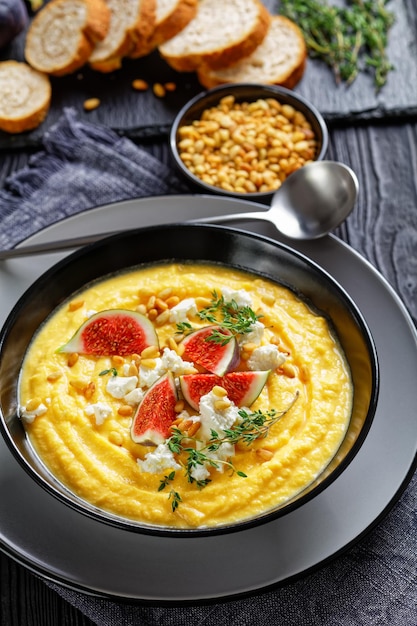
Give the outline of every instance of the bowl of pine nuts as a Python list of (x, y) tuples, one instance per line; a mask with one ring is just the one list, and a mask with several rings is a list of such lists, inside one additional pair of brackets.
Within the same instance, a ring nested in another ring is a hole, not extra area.
[(173, 158), (180, 172), (193, 187), (205, 192), (241, 197), (267, 202), (290, 174), (309, 162), (323, 159), (328, 148), (328, 130), (323, 117), (315, 107), (295, 92), (279, 86), (248, 84), (236, 84), (217, 87), (199, 94), (183, 107), (174, 120), (170, 134), (170, 147)]

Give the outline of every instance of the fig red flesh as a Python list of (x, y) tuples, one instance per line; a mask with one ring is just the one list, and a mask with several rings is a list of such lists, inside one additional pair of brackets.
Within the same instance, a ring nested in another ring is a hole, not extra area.
[[(239, 362), (239, 347), (237, 341), (231, 332), (219, 326), (211, 325), (200, 329), (191, 333), (185, 337), (182, 343), (184, 346), (184, 351), (182, 358), (202, 367), (211, 373), (222, 376), (227, 372), (233, 370)], [(224, 345), (209, 339), (215, 331), (231, 339)]]
[(199, 410), (199, 403), (202, 396), (210, 392), (216, 384), (226, 389), (228, 398), (238, 406), (251, 406), (261, 392), (268, 378), (270, 371), (265, 371), (248, 371), (230, 372), (221, 377), (213, 374), (188, 374), (180, 377), (181, 390), (185, 399), (195, 410)]
[(175, 410), (177, 399), (176, 389), (174, 379), (172, 372), (168, 372), (160, 378), (148, 389), (143, 398), (133, 419), (131, 427), (131, 438), (137, 443), (141, 443), (145, 445), (157, 445), (164, 442), (170, 435), (170, 428), (172, 423), (177, 417)]
[(59, 348), (58, 352), (69, 353), (74, 352), (98, 356), (106, 356), (117, 355), (124, 356), (140, 352), (147, 347), (153, 345), (158, 346), (158, 338), (152, 323), (146, 316), (134, 311), (119, 309), (111, 309), (94, 314), (82, 324), (67, 344)]

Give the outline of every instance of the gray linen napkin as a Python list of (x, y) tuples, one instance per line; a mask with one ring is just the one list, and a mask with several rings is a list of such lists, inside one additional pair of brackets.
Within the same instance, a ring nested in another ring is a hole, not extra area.
[[(417, 476), (415, 476), (395, 507), (379, 525), (344, 555), (303, 578), (278, 589), (223, 603), (189, 606), (157, 606), (121, 603), (76, 592), (51, 582), (47, 584), (99, 626), (186, 626), (190, 624), (212, 626), (338, 626), (417, 626), (417, 570), (416, 566), (417, 510)], [(187, 190), (166, 165), (126, 139), (121, 139), (108, 129), (79, 121), (74, 111), (67, 109), (59, 122), (45, 137), (45, 151), (35, 155), (29, 165), (10, 179), (0, 195), (0, 246), (9, 247), (48, 224), (92, 207), (118, 200), (157, 194), (180, 193)]]
[(5, 189), (0, 191), (0, 248), (8, 248), (50, 224), (90, 208), (116, 201), (153, 195), (183, 193), (190, 190), (173, 173), (170, 168), (144, 150), (136, 147), (130, 140), (123, 138), (104, 126), (89, 124), (79, 120), (74, 109), (66, 109), (62, 117), (43, 138), (45, 150), (32, 156), (28, 165), (8, 180)]

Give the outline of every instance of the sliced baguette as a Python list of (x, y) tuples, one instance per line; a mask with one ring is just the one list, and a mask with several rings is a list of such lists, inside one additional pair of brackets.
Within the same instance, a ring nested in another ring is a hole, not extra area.
[(11, 60), (0, 63), (0, 129), (10, 133), (19, 133), (33, 129), (40, 125), (45, 118), (49, 110), (51, 98), (51, 86), (48, 76), (34, 69), (25, 63)]
[(59, 76), (71, 73), (85, 64), (95, 46), (96, 42), (104, 38), (108, 30), (110, 18), (110, 12), (104, 0), (51, 0), (35, 17), (28, 30), (25, 47), (25, 56), (28, 63), (37, 70), (52, 75)]
[(283, 16), (273, 16), (269, 32), (262, 42), (251, 55), (234, 65), (224, 69), (212, 70), (205, 68), (200, 68), (197, 72), (198, 81), (205, 87), (209, 88), (228, 83), (253, 83), (276, 84), (292, 89), (301, 78), (304, 72), (307, 56), (305, 41), (301, 31), (295, 23)]
[(122, 59), (129, 55), (136, 57), (146, 53), (150, 39), (154, 31), (156, 20), (156, 0), (105, 0), (110, 10), (110, 26), (106, 38), (97, 44), (89, 59), (89, 63), (92, 68), (101, 72), (111, 72), (121, 67)]
[(265, 37), (269, 28), (271, 17), (264, 5), (258, 0), (199, 0), (196, 16), (180, 33), (160, 46), (159, 51), (161, 55), (171, 67), (179, 71), (194, 71), (202, 65), (215, 69), (226, 67), (235, 63), (252, 53)]
[(192, 19), (196, 16), (198, 0), (156, 0), (156, 23), (153, 35), (150, 39), (147, 52), (149, 53), (165, 42), (174, 37), (185, 28)]

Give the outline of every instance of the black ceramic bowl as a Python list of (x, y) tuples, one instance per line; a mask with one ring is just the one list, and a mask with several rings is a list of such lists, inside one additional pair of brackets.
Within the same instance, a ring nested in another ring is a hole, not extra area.
[(194, 120), (198, 120), (204, 111), (210, 107), (217, 106), (221, 99), (232, 94), (237, 102), (252, 102), (259, 99), (275, 98), (281, 105), (290, 105), (297, 111), (301, 112), (310, 124), (315, 136), (317, 144), (316, 154), (313, 160), (324, 160), (328, 145), (328, 130), (325, 122), (319, 111), (303, 97), (288, 89), (279, 86), (256, 84), (231, 84), (218, 87), (205, 91), (191, 99), (177, 114), (170, 131), (170, 150), (176, 166), (189, 183), (197, 190), (204, 193), (219, 193), (233, 197), (244, 197), (254, 201), (269, 202), (274, 192), (268, 191), (240, 192), (228, 190), (202, 181), (198, 176), (191, 172), (180, 157), (180, 151), (178, 145), (180, 139), (179, 132), (181, 127), (190, 125)]
[[(0, 333), (0, 382), (1, 432), (12, 453), (29, 475), (51, 494), (70, 507), (96, 520), (121, 528), (139, 532), (177, 536), (196, 536), (235, 531), (263, 523), (283, 515), (308, 502), (335, 480), (353, 459), (363, 443), (371, 424), (376, 406), (378, 393), (378, 372), (377, 357), (372, 337), (360, 312), (341, 286), (316, 264), (291, 248), (264, 237), (214, 225), (175, 224), (138, 229), (109, 237), (72, 254), (54, 266), (39, 278), (22, 296), (10, 314)], [(41, 462), (31, 446), (19, 417), (18, 382), (24, 355), (33, 335), (48, 316), (65, 300), (88, 283), (110, 274), (143, 264), (153, 264), (172, 260), (183, 262), (209, 262), (249, 271), (291, 288), (329, 318), (344, 351), (351, 369), (354, 391), (352, 415), (346, 435), (337, 453), (321, 475), (301, 493), (285, 504), (256, 517), (220, 527), (180, 530), (167, 527), (144, 525), (116, 516), (89, 504), (72, 493), (54, 478)]]

